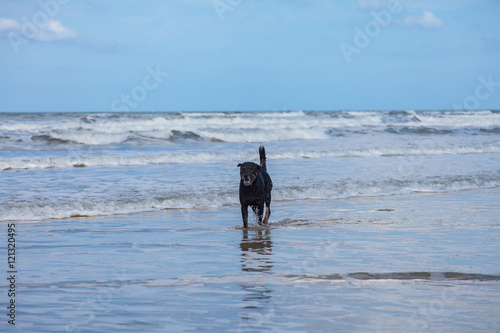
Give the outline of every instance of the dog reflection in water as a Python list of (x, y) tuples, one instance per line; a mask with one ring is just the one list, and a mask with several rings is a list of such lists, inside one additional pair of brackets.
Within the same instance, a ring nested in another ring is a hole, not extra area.
[(242, 240), (240, 244), (241, 252), (241, 261), (242, 270), (248, 272), (269, 272), (273, 266), (272, 255), (272, 242), (270, 234), (270, 230), (266, 228), (266, 229), (254, 231), (253, 237), (249, 237), (249, 231), (245, 229), (243, 232)]

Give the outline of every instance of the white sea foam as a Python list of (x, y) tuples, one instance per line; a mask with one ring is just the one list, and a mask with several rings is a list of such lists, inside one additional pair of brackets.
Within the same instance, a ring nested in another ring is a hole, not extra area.
[(430, 131), (453, 132), (464, 130), (500, 130), (500, 113), (488, 111), (474, 112), (416, 112), (412, 111), (390, 112), (288, 112), (206, 113), (158, 114), (95, 114), (91, 115), (75, 114), (64, 114), (33, 117), (20, 115), (10, 116), (3, 115), (0, 124), (0, 132), (3, 138), (0, 142), (0, 146), (13, 141), (23, 141), (26, 146), (32, 144), (33, 138), (45, 139), (49, 143), (72, 143), (90, 145), (104, 145), (124, 143), (139, 137), (166, 140), (172, 139), (173, 133), (190, 133), (206, 140), (216, 140), (228, 142), (267, 142), (287, 140), (307, 140), (328, 139), (331, 130), (341, 134), (347, 131), (357, 131), (363, 133), (375, 132), (387, 129), (426, 129)]
[(251, 161), (258, 162), (258, 146), (263, 142), (267, 148), (268, 165), (274, 181), (273, 200), (326, 200), (364, 196), (380, 196), (499, 187), (498, 161), (500, 154), (500, 113), (487, 111), (469, 112), (421, 112), (409, 111), (387, 112), (297, 112), (140, 113), (92, 114), (40, 114), (0, 115), (0, 220), (38, 220), (76, 216), (96, 216), (169, 209), (213, 208), (238, 204), (238, 162)]
[[(201, 209), (214, 208), (238, 204), (237, 187), (225, 184), (221, 187), (209, 181), (209, 185), (199, 186), (196, 182), (186, 186), (172, 188), (166, 192), (162, 186), (152, 189), (145, 187), (140, 195), (136, 193), (124, 193), (123, 188), (107, 189), (107, 195), (94, 193), (90, 196), (84, 192), (72, 195), (61, 192), (48, 197), (32, 198), (28, 200), (20, 200), (16, 202), (4, 202), (0, 216), (0, 221), (21, 220), (41, 220), (74, 217), (110, 215), (154, 211), (165, 209)], [(416, 193), (429, 193), (477, 189), (494, 188), (500, 186), (500, 172), (495, 172), (466, 175), (452, 176), (440, 178), (394, 179), (389, 178), (376, 181), (367, 181), (357, 180), (300, 184), (290, 183), (278, 184), (273, 191), (273, 197), (274, 205), (279, 205), (279, 201), (310, 200), (321, 200), (344, 199), (358, 197), (375, 197)]]
[[(142, 166), (164, 164), (188, 164), (193, 163), (197, 164), (225, 162), (230, 163), (236, 161), (253, 160), (255, 156), (247, 152), (181, 152), (146, 154), (115, 153), (106, 155), (83, 150), (84, 151), (69, 151), (63, 156), (22, 158), (18, 157), (4, 158), (0, 157), (0, 170), (27, 169), (65, 168), (82, 167), (104, 167), (127, 166)], [(317, 159), (341, 157), (366, 157), (389, 156), (412, 156), (435, 155), (456, 155), (478, 153), (500, 153), (500, 144), (495, 143), (476, 146), (462, 146), (440, 147), (427, 146), (419, 147), (386, 147), (367, 149), (351, 149), (345, 150), (341, 149), (323, 150), (312, 147), (308, 150), (284, 150), (269, 152), (268, 157), (275, 160), (286, 159)]]

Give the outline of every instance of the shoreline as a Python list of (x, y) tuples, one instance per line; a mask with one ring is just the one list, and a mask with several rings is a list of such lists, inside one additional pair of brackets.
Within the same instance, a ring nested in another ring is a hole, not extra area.
[[(276, 206), (280, 212), (285, 210), (294, 212), (294, 218), (308, 219), (300, 215), (300, 211), (295, 209), (299, 203), (304, 208), (304, 212), (308, 212), (314, 216), (325, 211), (331, 211), (339, 213), (339, 217), (345, 215), (345, 212), (351, 212), (356, 211), (355, 204), (358, 203), (364, 212), (382, 213), (401, 212), (405, 211), (411, 212), (416, 210), (410, 206), (412, 201), (420, 205), (420, 199), (431, 196), (437, 196), (438, 198), (449, 197), (458, 197), (462, 194), (470, 193), (473, 198), (481, 194), (481, 192), (491, 192), (495, 198), (500, 198), (500, 186), (483, 188), (453, 190), (449, 191), (415, 191), (411, 193), (401, 193), (382, 195), (366, 195), (341, 198), (328, 199), (324, 198), (300, 199), (286, 199), (278, 200), (274, 199), (272, 203), (273, 215)], [(132, 219), (136, 216), (161, 214), (163, 212), (178, 212), (179, 214), (220, 211), (224, 215), (229, 210), (234, 210), (239, 214), (239, 204), (235, 193), (235, 203), (218, 207), (188, 208), (151, 208), (151, 210), (144, 210), (133, 212), (108, 213), (93, 215), (78, 215), (53, 218), (46, 218), (38, 220), (9, 219), (0, 221), (0, 223), (48, 223), (54, 221), (65, 221), (69, 222), (73, 221), (101, 219), (105, 220), (109, 218), (130, 216)], [(338, 208), (324, 210), (316, 209), (310, 209), (309, 206), (320, 207), (326, 207), (330, 205), (336, 206)], [(281, 217), (273, 223), (280, 223), (287, 219), (291, 219), (293, 217)], [(365, 210), (367, 205), (374, 205), (376, 202), (378, 206), (371, 209)], [(249, 224), (252, 220), (252, 214), (249, 214)], [(400, 201), (408, 205), (406, 206), (399, 203)], [(271, 218), (270, 226), (274, 219)], [(498, 208), (493, 205), (493, 209)], [(393, 206), (399, 208), (390, 208)]]
[[(166, 210), (148, 213), (16, 223), (17, 268), (16, 285), (16, 327), (28, 332), (124, 331), (128, 330), (165, 331), (202, 331), (290, 330), (290, 323), (299, 331), (335, 330), (340, 331), (436, 331), (453, 329), (459, 331), (490, 331), (498, 328), (497, 314), (500, 310), (500, 230), (497, 218), (500, 214), (500, 187), (495, 189), (383, 197), (363, 197), (330, 201), (274, 202), (270, 226), (256, 226), (253, 222), (248, 230), (242, 230), (239, 206), (228, 206), (216, 209)], [(5, 280), (0, 285), (2, 298), (6, 296)], [(0, 326), (7, 325), (6, 316)]]

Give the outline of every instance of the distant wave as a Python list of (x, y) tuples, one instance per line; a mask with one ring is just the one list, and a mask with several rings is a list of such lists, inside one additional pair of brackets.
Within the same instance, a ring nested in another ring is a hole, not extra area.
[[(107, 155), (99, 155), (91, 151), (79, 150), (67, 151), (66, 156), (36, 157), (27, 158), (19, 157), (4, 158), (0, 156), (0, 170), (35, 169), (86, 167), (142, 166), (167, 164), (214, 163), (234, 163), (234, 161), (253, 160), (256, 156), (247, 152), (232, 153), (228, 152), (175, 152), (158, 154), (129, 155), (125, 154)], [(492, 144), (486, 144), (479, 146), (462, 146), (440, 147), (427, 146), (417, 147), (387, 147), (367, 149), (329, 150), (317, 150), (313, 147), (309, 150), (284, 150), (270, 152), (267, 157), (274, 160), (299, 159), (316, 159), (342, 157), (404, 156), (439, 155), (455, 155), (477, 153), (500, 153), (500, 145)]]
[(225, 112), (203, 113), (113, 113), (79, 114), (0, 114), (0, 148), (15, 149), (26, 147), (36, 148), (42, 145), (82, 145), (143, 144), (163, 142), (196, 141), (213, 141), (243, 143), (248, 142), (265, 142), (295, 140), (319, 140), (356, 133), (363, 134), (382, 132), (399, 135), (409, 134), (436, 135), (488, 133), (496, 134), (500, 132), (500, 113), (492, 111), (480, 111), (470, 112), (448, 111), (421, 112), (407, 111), (377, 112), (373, 111), (313, 112), (294, 111), (296, 112)]

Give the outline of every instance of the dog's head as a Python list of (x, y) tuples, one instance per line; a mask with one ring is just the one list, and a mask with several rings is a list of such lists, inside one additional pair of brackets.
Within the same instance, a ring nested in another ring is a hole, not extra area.
[(257, 178), (260, 171), (260, 166), (254, 163), (250, 162), (244, 162), (246, 163), (241, 163), (237, 165), (240, 169), (240, 177), (242, 182), (244, 186), (251, 186)]

